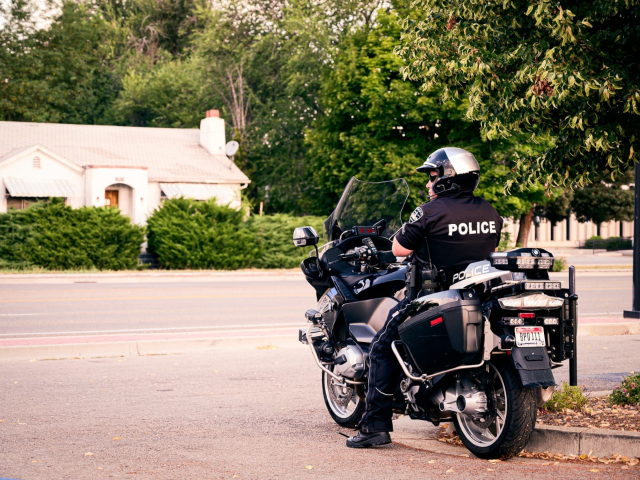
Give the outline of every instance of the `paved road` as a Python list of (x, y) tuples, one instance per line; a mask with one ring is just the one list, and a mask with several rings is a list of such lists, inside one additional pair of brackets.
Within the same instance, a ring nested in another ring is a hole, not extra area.
[[(623, 335), (619, 336), (578, 336), (578, 384), (588, 391), (597, 391), (610, 390), (620, 385), (622, 378), (632, 371), (638, 371), (640, 367), (640, 335)], [(564, 362), (565, 366), (554, 370), (554, 376), (557, 382), (565, 381), (569, 383), (569, 375), (568, 362)]]
[[(0, 287), (0, 337), (81, 333), (118, 333), (210, 330), (232, 325), (298, 325), (304, 311), (316, 305), (314, 292), (301, 276), (289, 274), (270, 277), (191, 278), (137, 279), (131, 281), (98, 279), (95, 283), (74, 283), (73, 279), (55, 283), (32, 283), (8, 284), (5, 279)], [(623, 310), (631, 305), (632, 280), (630, 272), (598, 273), (578, 273), (579, 312), (584, 317), (621, 316)], [(552, 276), (567, 281), (567, 273), (553, 274)]]
[[(579, 317), (594, 317), (621, 316), (624, 310), (631, 309), (632, 303), (632, 272), (583, 272), (577, 271), (576, 276), (577, 290), (579, 297)], [(550, 273), (552, 279), (562, 280), (564, 286), (568, 288), (568, 272)]]
[(0, 333), (14, 335), (38, 333), (115, 332), (207, 329), (231, 325), (272, 324), (299, 324), (305, 310), (315, 305), (315, 293), (301, 276), (269, 278), (256, 277), (242, 280), (201, 279), (197, 281), (181, 278), (166, 282), (158, 282), (153, 279), (144, 279), (135, 283), (97, 283), (5, 284), (0, 286)]
[(382, 479), (442, 478), (480, 479), (509, 478), (563, 479), (638, 478), (638, 467), (622, 470), (620, 466), (560, 464), (519, 458), (496, 464), (466, 456), (466, 450), (433, 441), (434, 428), (425, 423), (403, 419), (396, 423), (393, 445), (358, 452), (345, 448), (341, 429), (330, 420), (321, 397), (320, 376), (305, 346), (272, 349), (240, 349), (183, 355), (27, 362), (4, 362), (0, 371), (1, 410), (0, 422), (0, 477), (35, 480), (125, 478), (148, 479), (227, 479), (310, 478), (335, 479), (353, 478)]

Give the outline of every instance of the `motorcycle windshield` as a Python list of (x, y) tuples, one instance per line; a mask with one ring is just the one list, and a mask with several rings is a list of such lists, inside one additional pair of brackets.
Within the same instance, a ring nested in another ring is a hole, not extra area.
[(343, 231), (348, 230), (355, 226), (372, 226), (381, 220), (386, 220), (386, 227), (382, 235), (388, 238), (396, 232), (401, 226), (401, 213), (409, 194), (409, 188), (407, 183), (403, 178), (382, 182), (363, 182), (352, 176), (333, 212), (325, 221), (323, 227), (324, 242), (327, 243), (337, 239)]

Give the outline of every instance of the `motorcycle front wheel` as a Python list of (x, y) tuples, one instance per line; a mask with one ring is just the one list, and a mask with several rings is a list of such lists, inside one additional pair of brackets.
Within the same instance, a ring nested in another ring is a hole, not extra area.
[(334, 378), (323, 371), (322, 376), (323, 395), (327, 409), (335, 422), (342, 427), (353, 428), (357, 426), (363, 416), (365, 409), (365, 402), (360, 397), (353, 386), (342, 386)]
[(484, 368), (491, 387), (487, 392), (490, 408), (488, 420), (483, 422), (462, 413), (457, 413), (454, 417), (454, 424), (460, 438), (464, 444), (472, 453), (481, 458), (486, 459), (507, 458), (517, 455), (526, 445), (534, 428), (537, 415), (537, 399), (535, 389), (523, 387), (519, 374), (511, 362), (507, 360), (496, 364), (487, 362)]

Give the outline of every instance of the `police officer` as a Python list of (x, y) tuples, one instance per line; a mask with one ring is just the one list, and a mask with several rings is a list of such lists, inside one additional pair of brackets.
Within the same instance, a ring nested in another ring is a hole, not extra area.
[[(472, 194), (479, 182), (479, 164), (470, 152), (459, 148), (449, 147), (434, 151), (417, 171), (429, 174), (429, 202), (415, 209), (394, 239), (393, 252), (396, 256), (407, 256), (415, 252), (420, 259), (431, 262), (437, 268), (444, 271), (449, 282), (455, 273), (462, 271), (471, 263), (484, 260), (496, 249), (500, 240), (503, 221), (494, 208), (485, 200)], [(366, 409), (359, 426), (360, 432), (347, 440), (347, 447), (360, 448), (391, 443), (393, 396), (401, 376), (401, 368), (391, 349), (392, 341), (398, 339), (398, 326), (403, 321), (402, 311), (408, 301), (403, 301), (391, 310), (384, 326), (375, 336), (371, 345), (369, 358), (370, 362)]]

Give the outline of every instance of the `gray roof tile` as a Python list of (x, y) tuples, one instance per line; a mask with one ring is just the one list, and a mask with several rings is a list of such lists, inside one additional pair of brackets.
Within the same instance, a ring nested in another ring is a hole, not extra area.
[(210, 155), (199, 143), (199, 129), (189, 129), (53, 124), (18, 122), (0, 122), (0, 161), (17, 153), (21, 150), (37, 144), (41, 144), (70, 161), (79, 165), (148, 167), (149, 181), (211, 183), (247, 183), (250, 179), (224, 155)]

